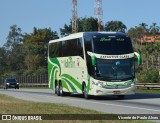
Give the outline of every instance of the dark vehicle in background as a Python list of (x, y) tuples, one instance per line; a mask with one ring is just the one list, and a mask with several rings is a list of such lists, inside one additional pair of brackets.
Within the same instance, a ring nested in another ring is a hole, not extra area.
[(19, 84), (15, 78), (7, 78), (6, 80), (5, 78), (4, 85), (4, 89), (12, 88), (19, 89)]

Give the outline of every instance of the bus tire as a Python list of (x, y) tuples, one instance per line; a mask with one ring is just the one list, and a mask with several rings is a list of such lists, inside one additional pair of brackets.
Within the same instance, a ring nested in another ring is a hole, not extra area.
[(54, 86), (55, 84), (54, 88), (55, 86), (54, 93), (57, 94), (57, 82), (56, 80)]
[(60, 96), (60, 90), (58, 84), (56, 86), (56, 91), (55, 89), (57, 96)]
[(64, 96), (65, 94), (63, 91), (63, 87), (61, 82), (60, 85), (59, 90), (60, 96)]
[(86, 84), (83, 84), (83, 95), (85, 99), (89, 99), (90, 97), (87, 93), (87, 91)]

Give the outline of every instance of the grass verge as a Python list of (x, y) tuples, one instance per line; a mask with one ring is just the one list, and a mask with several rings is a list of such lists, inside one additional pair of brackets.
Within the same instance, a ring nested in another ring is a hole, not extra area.
[(137, 88), (136, 91), (136, 93), (140, 93), (151, 94), (160, 94), (160, 89), (149, 89), (149, 90), (145, 88)]
[[(0, 94), (0, 114), (37, 114), (100, 114), (102, 113), (92, 110), (91, 110), (80, 108), (64, 105), (60, 104), (46, 103), (38, 103), (26, 101), (21, 100), (17, 99), (14, 98), (9, 96), (3, 95)], [(98, 120), (94, 121), (90, 120), (67, 120), (69, 121), (63, 120), (59, 120), (53, 121), (49, 120), (47, 121), (0, 121), (0, 123), (56, 123), (85, 123), (83, 122), (92, 123), (94, 122), (99, 123), (136, 123), (150, 123), (147, 121), (141, 121), (135, 120), (131, 121), (125, 120), (104, 120)]]

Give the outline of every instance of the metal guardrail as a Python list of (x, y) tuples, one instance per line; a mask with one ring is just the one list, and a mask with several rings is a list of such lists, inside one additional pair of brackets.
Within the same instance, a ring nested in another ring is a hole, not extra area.
[[(140, 88), (139, 87), (150, 89), (153, 88), (160, 88), (160, 82), (159, 84), (157, 83), (138, 83), (137, 82), (136, 87)], [(21, 82), (20, 87), (48, 87), (48, 83), (22, 83)]]
[(160, 83), (136, 83), (136, 87), (141, 88), (147, 88), (148, 90), (154, 88), (160, 88)]
[(21, 87), (48, 87), (48, 83), (24, 83), (22, 84), (18, 85)]
[[(16, 78), (20, 85), (20, 87), (48, 87), (48, 75), (42, 75), (38, 76), (30, 76), (16, 77)], [(145, 88), (149, 89), (158, 88), (160, 89), (160, 83), (136, 83), (136, 87), (139, 88)], [(3, 86), (4, 79), (2, 78), (0, 78), (0, 88), (3, 88), (4, 84)]]
[[(17, 79), (17, 83), (18, 82), (20, 87), (48, 87), (48, 75), (42, 75), (38, 76), (27, 76), (17, 77), (13, 77)], [(4, 86), (4, 82), (5, 78), (0, 78), (0, 88), (3, 88)]]
[[(49, 87), (48, 84), (49, 83), (25, 83), (18, 85), (21, 87), (19, 88), (24, 87), (24, 88), (27, 87)], [(0, 88), (4, 88), (4, 86), (2, 85), (0, 85)]]

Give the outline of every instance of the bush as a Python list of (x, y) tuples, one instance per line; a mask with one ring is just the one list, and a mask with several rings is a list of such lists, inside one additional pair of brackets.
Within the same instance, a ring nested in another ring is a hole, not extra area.
[(158, 72), (158, 70), (154, 68), (149, 68), (151, 69), (141, 71), (137, 76), (139, 82), (150, 83), (156, 83), (160, 82), (159, 70)]
[(34, 73), (35, 76), (40, 75), (44, 75), (48, 73), (47, 68), (40, 67), (42, 68), (37, 69)]
[(33, 70), (26, 70), (23, 74), (23, 76), (32, 76), (34, 72)]
[(147, 79), (149, 83), (158, 83), (160, 79), (159, 75), (159, 71), (156, 69), (152, 68), (148, 71), (147, 78)]
[(143, 83), (147, 83), (146, 72), (147, 71), (141, 71), (141, 72), (137, 74), (137, 76), (138, 82)]

